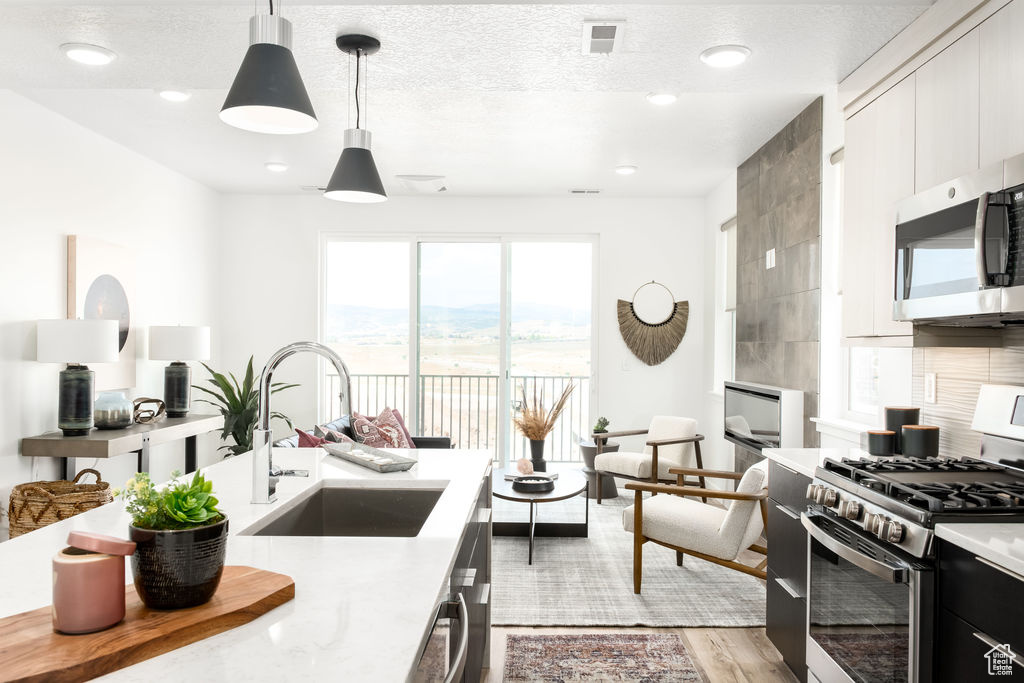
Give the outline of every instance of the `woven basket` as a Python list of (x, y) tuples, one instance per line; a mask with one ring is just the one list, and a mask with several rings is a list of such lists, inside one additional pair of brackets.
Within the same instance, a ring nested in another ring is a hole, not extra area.
[[(41, 481), (21, 484), (14, 487), (10, 496), (8, 511), (11, 538), (68, 518), (110, 502), (114, 499), (109, 483), (102, 481), (100, 473), (93, 469), (84, 469), (76, 475), (73, 481), (60, 480), (56, 481)], [(96, 476), (96, 484), (83, 484), (78, 482), (88, 472)]]

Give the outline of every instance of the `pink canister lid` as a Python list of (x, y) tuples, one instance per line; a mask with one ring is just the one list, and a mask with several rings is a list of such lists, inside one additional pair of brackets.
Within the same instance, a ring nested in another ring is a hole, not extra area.
[(71, 531), (66, 542), (71, 546), (83, 550), (105, 554), (126, 556), (134, 554), (136, 543), (111, 536), (83, 531)]

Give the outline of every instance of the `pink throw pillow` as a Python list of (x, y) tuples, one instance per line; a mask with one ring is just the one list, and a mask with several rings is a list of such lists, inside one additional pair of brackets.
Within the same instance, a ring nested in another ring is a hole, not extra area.
[(295, 429), (299, 438), (298, 447), (303, 448), (313, 448), (318, 447), (326, 443), (326, 440), (322, 438), (299, 429)]
[(346, 435), (338, 431), (325, 428), (325, 427), (318, 425), (314, 427), (314, 436), (320, 438), (329, 443), (355, 443), (355, 441)]
[(417, 448), (413, 438), (407, 428), (403, 418), (399, 411), (397, 409), (393, 409), (392, 411), (402, 430), (408, 442), (408, 448)]
[(356, 441), (375, 448), (410, 448), (411, 444), (391, 409), (387, 407), (376, 418), (372, 419), (357, 413), (353, 413), (352, 428)]

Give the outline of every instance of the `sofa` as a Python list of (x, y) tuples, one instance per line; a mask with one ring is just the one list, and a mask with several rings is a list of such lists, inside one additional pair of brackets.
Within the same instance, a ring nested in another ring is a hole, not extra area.
[[(412, 436), (416, 448), (437, 449), (449, 449), (453, 447), (450, 437), (419, 436)], [(347, 415), (321, 426), (323, 430), (337, 431), (351, 438), (353, 435), (349, 417)], [(274, 442), (274, 447), (298, 447), (299, 438), (296, 433), (291, 436)]]

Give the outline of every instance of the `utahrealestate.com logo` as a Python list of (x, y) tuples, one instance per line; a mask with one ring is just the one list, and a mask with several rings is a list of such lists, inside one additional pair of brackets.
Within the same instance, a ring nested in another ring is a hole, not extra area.
[(1001, 644), (993, 647), (983, 655), (987, 659), (988, 673), (991, 676), (1012, 676), (1013, 672), (1012, 668), (1017, 657), (1008, 644)]

